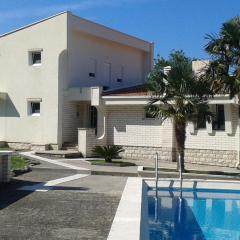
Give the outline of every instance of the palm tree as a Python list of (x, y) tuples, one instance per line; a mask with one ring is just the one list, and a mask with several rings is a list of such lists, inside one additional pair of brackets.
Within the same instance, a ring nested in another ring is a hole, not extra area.
[(235, 95), (239, 93), (240, 89), (240, 17), (236, 17), (223, 24), (218, 35), (211, 34), (205, 35), (208, 42), (205, 49), (207, 53), (211, 56), (212, 60), (207, 71), (206, 72), (206, 76), (212, 84), (212, 88), (215, 93), (226, 93), (230, 94), (231, 99)]
[(119, 153), (123, 152), (125, 150), (120, 146), (112, 145), (109, 145), (105, 146), (97, 146), (93, 149), (93, 153), (94, 153), (98, 156), (103, 157), (105, 160), (105, 162), (111, 163), (113, 158), (114, 158), (118, 157)]
[[(147, 111), (155, 117), (158, 117), (164, 120), (168, 118), (173, 119), (176, 142), (176, 150), (180, 157), (181, 162), (179, 167), (184, 171), (184, 156), (186, 133), (186, 125), (188, 121), (192, 121), (196, 122), (199, 118), (206, 118), (210, 115), (207, 104), (207, 98), (211, 93), (208, 83), (202, 78), (197, 78), (192, 70), (192, 63), (191, 59), (187, 58), (182, 51), (176, 51), (171, 54), (169, 60), (165, 60), (159, 57), (153, 70), (148, 77), (148, 87), (151, 93), (151, 98), (147, 107)], [(168, 73), (165, 69), (169, 69)]]

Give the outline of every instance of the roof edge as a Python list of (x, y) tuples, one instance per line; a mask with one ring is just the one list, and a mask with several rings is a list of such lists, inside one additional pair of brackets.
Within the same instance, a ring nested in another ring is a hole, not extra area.
[(14, 33), (30, 27), (38, 24), (48, 20), (56, 17), (63, 14), (70, 13), (72, 13), (68, 11), (64, 11), (59, 13), (58, 13), (42, 19), (38, 21), (34, 22), (30, 24), (28, 24), (19, 28), (13, 30), (8, 32), (1, 35), (0, 34), (0, 38), (7, 36)]
[(96, 22), (94, 21), (89, 20), (85, 18), (83, 18), (79, 16), (72, 13), (71, 14), (72, 16), (77, 18), (81, 20), (83, 20), (92, 24), (94, 24), (100, 27), (103, 27), (107, 29), (115, 32), (118, 33), (122, 34), (128, 37), (133, 38), (139, 41), (141, 41), (145, 43), (151, 45), (149, 44), (154, 44), (154, 42), (152, 41), (147, 41), (149, 40), (142, 39), (139, 37), (137, 37), (127, 33), (121, 31), (107, 26)]

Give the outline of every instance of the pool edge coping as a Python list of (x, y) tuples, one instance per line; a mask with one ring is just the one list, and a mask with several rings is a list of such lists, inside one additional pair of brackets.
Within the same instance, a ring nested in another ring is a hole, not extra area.
[[(120, 201), (112, 224), (107, 240), (140, 240), (138, 239), (148, 240), (148, 230), (140, 226), (147, 223), (147, 213), (146, 209), (147, 207), (146, 200), (147, 202), (147, 193), (148, 187), (142, 178), (133, 177), (129, 177), (126, 184)], [(142, 197), (145, 195), (146, 197)], [(146, 194), (143, 193), (146, 192)]]

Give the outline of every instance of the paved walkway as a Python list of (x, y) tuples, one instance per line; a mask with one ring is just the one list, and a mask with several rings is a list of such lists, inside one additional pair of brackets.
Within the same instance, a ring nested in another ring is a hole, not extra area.
[[(91, 240), (106, 240), (123, 190), (127, 179), (123, 177), (99, 176), (86, 176), (83, 178), (72, 178), (72, 175), (59, 172), (34, 171), (15, 178), (11, 183), (4, 185), (0, 185), (0, 239), (9, 240), (16, 239), (39, 240), (45, 239), (52, 240), (66, 240), (70, 239)], [(44, 192), (20, 190), (27, 186), (43, 185), (50, 182), (51, 188)], [(69, 181), (56, 182), (56, 179), (64, 179)]]
[[(144, 166), (146, 170), (151, 170), (154, 166), (154, 161), (148, 161), (142, 162), (144, 161), (128, 160), (122, 159), (122, 161), (132, 162), (137, 164), (137, 166), (122, 167), (102, 166), (91, 165), (88, 159), (81, 158), (77, 159), (56, 159), (52, 160), (47, 158), (37, 156), (30, 152), (26, 153), (23, 153), (23, 156), (34, 159), (38, 160), (42, 163), (32, 168), (36, 170), (39, 169), (56, 169), (64, 171), (67, 170), (72, 170), (73, 173), (90, 173), (98, 175), (106, 175), (129, 176), (138, 176), (138, 166)], [(205, 174), (222, 175), (225, 173), (228, 175), (240, 175), (240, 170), (233, 168), (224, 167), (185, 163), (185, 168), (190, 171), (197, 172)], [(177, 169), (177, 162), (169, 162), (159, 161), (159, 165), (160, 171), (165, 172), (173, 171)], [(145, 165), (138, 165), (143, 163)]]

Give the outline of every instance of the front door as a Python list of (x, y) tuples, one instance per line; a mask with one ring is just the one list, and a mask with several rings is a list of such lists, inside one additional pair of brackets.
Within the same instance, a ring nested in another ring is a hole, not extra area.
[(98, 115), (97, 108), (93, 106), (90, 106), (90, 127), (95, 129), (95, 133), (97, 136), (97, 127)]

